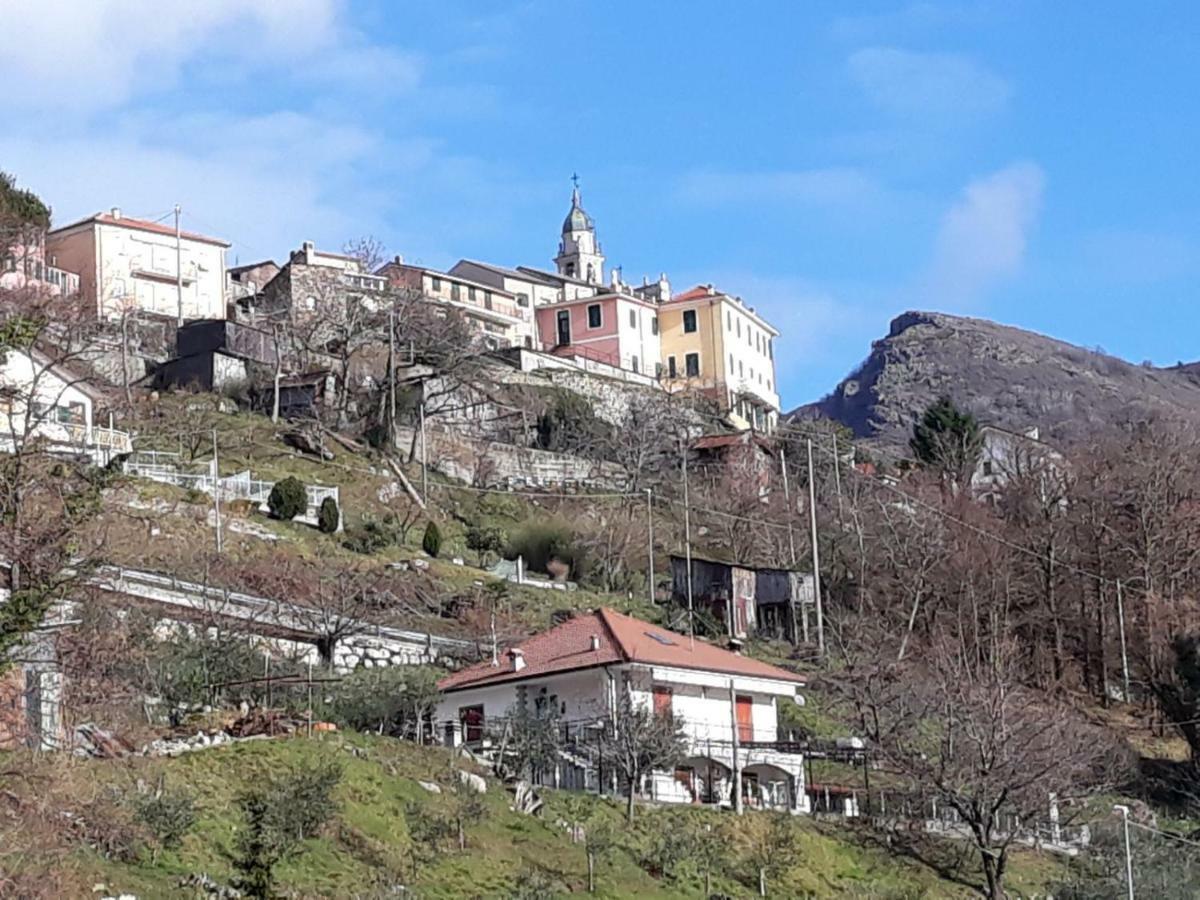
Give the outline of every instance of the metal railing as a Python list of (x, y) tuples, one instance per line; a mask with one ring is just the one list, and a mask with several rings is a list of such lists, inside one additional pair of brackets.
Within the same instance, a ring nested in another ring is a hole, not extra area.
[[(124, 463), (123, 469), (126, 474), (173, 485), (211, 495), (216, 494), (219, 501), (245, 500), (260, 505), (266, 504), (275, 483), (254, 478), (249, 470), (217, 478), (211, 473), (187, 473), (179, 470), (180, 458), (177, 454), (154, 451), (140, 451)], [(315, 519), (324, 500), (331, 497), (341, 510), (340, 491), (337, 486), (305, 485), (307, 508), (304, 518)], [(143, 453), (150, 461), (143, 461)]]

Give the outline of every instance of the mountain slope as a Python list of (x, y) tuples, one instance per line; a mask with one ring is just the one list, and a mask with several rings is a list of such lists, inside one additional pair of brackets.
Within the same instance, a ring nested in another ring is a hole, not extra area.
[(1076, 442), (1104, 425), (1163, 416), (1200, 422), (1200, 375), (1190, 365), (1166, 369), (1135, 365), (1099, 351), (1082, 348), (1038, 334), (985, 320), (912, 310), (893, 319), (888, 336), (874, 342), (866, 360), (823, 399), (795, 409), (790, 416), (830, 418), (846, 425), (858, 436), (887, 449), (906, 452), (913, 421), (940, 395), (947, 395), (985, 422), (1018, 431), (1037, 426), (1043, 435), (1064, 443)]

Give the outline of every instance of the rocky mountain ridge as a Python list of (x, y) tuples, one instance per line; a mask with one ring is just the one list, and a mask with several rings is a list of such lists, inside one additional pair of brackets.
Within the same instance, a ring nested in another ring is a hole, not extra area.
[(1015, 430), (1038, 427), (1043, 436), (1069, 445), (1106, 426), (1167, 416), (1200, 423), (1200, 366), (1190, 364), (1167, 368), (1134, 364), (1097, 350), (1086, 349), (1036, 333), (982, 319), (910, 310), (893, 319), (887, 336), (874, 342), (867, 358), (826, 397), (793, 410), (788, 417), (824, 417), (840, 422), (880, 449), (906, 453), (912, 424), (927, 406), (944, 393), (984, 422)]

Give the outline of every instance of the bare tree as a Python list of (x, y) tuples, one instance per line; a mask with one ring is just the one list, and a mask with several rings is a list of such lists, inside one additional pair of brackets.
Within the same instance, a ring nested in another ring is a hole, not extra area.
[(1125, 773), (1118, 769), (1123, 757), (1098, 729), (1088, 726), (1069, 709), (1022, 685), (1022, 656), (1002, 628), (982, 660), (947, 628), (922, 647), (921, 662), (897, 662), (884, 648), (895, 640), (884, 634), (860, 643), (845, 656), (846, 669), (830, 682), (856, 712), (856, 723), (879, 759), (904, 777), (920, 803), (932, 801), (951, 812), (957, 825), (974, 844), (989, 898), (1002, 899), (1011, 848), (1029, 826), (1046, 817), (1051, 797), (1064, 801), (1115, 784)]
[(617, 773), (627, 788), (627, 819), (632, 823), (634, 816), (634, 799), (645, 776), (655, 770), (672, 769), (686, 754), (686, 738), (682, 722), (672, 714), (656, 712), (647, 705), (636, 703), (626, 692), (618, 702), (610, 724), (611, 728), (601, 744), (601, 755), (606, 767)]

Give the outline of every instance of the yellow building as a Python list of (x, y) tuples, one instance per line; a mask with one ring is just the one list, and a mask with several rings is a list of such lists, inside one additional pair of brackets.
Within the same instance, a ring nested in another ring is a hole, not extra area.
[(659, 317), (664, 386), (671, 391), (694, 390), (714, 399), (737, 426), (771, 432), (777, 423), (780, 407), (775, 368), (773, 341), (780, 333), (739, 298), (718, 291), (706, 284), (675, 296), (659, 305)]

